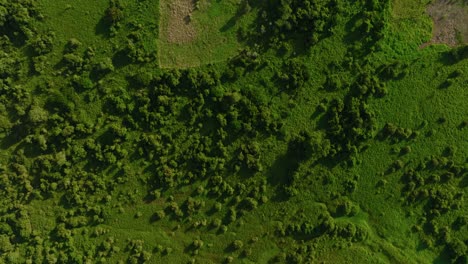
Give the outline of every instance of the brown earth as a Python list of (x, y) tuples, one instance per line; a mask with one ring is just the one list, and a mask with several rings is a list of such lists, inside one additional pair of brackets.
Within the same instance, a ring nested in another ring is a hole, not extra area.
[(194, 10), (195, 6), (193, 0), (162, 0), (164, 11), (168, 12), (168, 16), (167, 25), (165, 25), (165, 35), (168, 42), (178, 44), (188, 43), (194, 40), (196, 36), (196, 31), (195, 27), (191, 21), (191, 16)]
[(468, 43), (468, 0), (434, 0), (426, 9), (427, 12), (432, 19), (434, 24), (432, 33), (433, 37), (428, 43), (422, 44), (425, 46), (432, 44), (445, 44), (453, 47), (462, 44)]

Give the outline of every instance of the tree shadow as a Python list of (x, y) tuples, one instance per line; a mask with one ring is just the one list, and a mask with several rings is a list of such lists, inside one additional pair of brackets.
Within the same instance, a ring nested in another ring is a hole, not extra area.
[(444, 247), (444, 248), (440, 254), (436, 257), (432, 263), (433, 264), (441, 264), (450, 263), (454, 263), (456, 262), (452, 262), (449, 256), (449, 251), (447, 247)]
[(220, 28), (220, 32), (226, 32), (231, 29), (236, 25), (239, 18), (240, 17), (235, 16), (231, 18), (230, 18), (227, 23), (225, 24)]
[(465, 45), (460, 47), (451, 49), (451, 50), (441, 53), (438, 61), (445, 65), (453, 65), (463, 60), (468, 59), (468, 45)]
[(110, 27), (109, 23), (104, 16), (103, 16), (96, 25), (95, 28), (95, 34), (103, 36), (107, 38), (110, 37), (111, 33)]
[(284, 185), (288, 185), (291, 183), (292, 175), (297, 169), (299, 165), (295, 157), (291, 154), (289, 150), (284, 154), (278, 156), (275, 161), (270, 167), (269, 171), (267, 172), (268, 178), (268, 183), (273, 186)]
[(125, 50), (121, 50), (117, 52), (116, 52), (112, 58), (112, 63), (116, 69), (119, 69), (129, 65), (133, 62), (131, 58), (130, 58)]
[(249, 13), (251, 8), (248, 0), (243, 0), (239, 5), (235, 15), (228, 20), (220, 29), (221, 32), (225, 32), (233, 28), (241, 18)]

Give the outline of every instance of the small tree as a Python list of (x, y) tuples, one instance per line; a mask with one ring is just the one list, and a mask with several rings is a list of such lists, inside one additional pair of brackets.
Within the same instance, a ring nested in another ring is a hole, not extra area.
[(105, 20), (112, 25), (114, 25), (116, 24), (123, 19), (124, 15), (122, 9), (116, 6), (112, 6), (108, 8), (105, 13)]
[(242, 248), (243, 246), (243, 242), (240, 240), (235, 240), (234, 242), (233, 240), (232, 247), (234, 250), (238, 250)]

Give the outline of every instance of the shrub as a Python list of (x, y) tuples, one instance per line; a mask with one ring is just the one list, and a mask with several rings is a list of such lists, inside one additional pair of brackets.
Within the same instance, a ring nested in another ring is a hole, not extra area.
[(198, 239), (197, 239), (193, 241), (192, 244), (193, 248), (198, 249), (200, 249), (204, 244), (204, 242), (202, 240)]
[(404, 155), (410, 153), (412, 150), (410, 146), (406, 146), (402, 148), (401, 147), (400, 154)]
[(244, 199), (241, 204), (241, 207), (246, 209), (249, 210), (253, 210), (257, 208), (258, 204), (258, 203), (255, 199), (248, 197)]
[(243, 242), (240, 240), (236, 240), (232, 242), (232, 247), (234, 250), (238, 250), (242, 248), (243, 246)]
[(109, 58), (105, 58), (104, 60), (95, 65), (94, 70), (98, 75), (104, 75), (114, 71), (115, 68), (114, 68), (112, 60)]
[(66, 67), (71, 71), (80, 71), (82, 67), (84, 62), (82, 58), (81, 57), (77, 55), (72, 53), (68, 53), (63, 56), (63, 62)]
[(230, 208), (228, 212), (227, 213), (226, 218), (228, 223), (232, 223), (232, 222), (236, 221), (237, 217), (237, 213), (235, 209), (236, 208)]
[(53, 40), (56, 36), (52, 33), (48, 33), (50, 34), (37, 36), (35, 40), (31, 42), (31, 46), (34, 52), (38, 55), (42, 55), (47, 54), (51, 52), (53, 48)]
[(172, 248), (168, 247), (163, 250), (163, 254), (166, 255), (170, 254), (173, 250)]
[(4, 234), (0, 235), (0, 253), (3, 253), (8, 252), (13, 250), (14, 248), (10, 241), (10, 238), (6, 235), (2, 235)]
[(30, 121), (35, 124), (41, 123), (47, 121), (48, 119), (49, 113), (41, 107), (37, 105), (33, 105), (29, 111), (29, 112), (28, 116)]
[(155, 220), (160, 220), (164, 218), (165, 218), (166, 214), (165, 214), (164, 210), (159, 210), (157, 211), (153, 214), (153, 215), (152, 219)]
[(82, 43), (78, 40), (74, 38), (70, 38), (72, 39), (69, 39), (66, 45), (66, 49), (68, 50), (68, 53), (71, 53), (75, 51), (80, 47), (82, 46)]
[(222, 222), (219, 218), (215, 218), (214, 220), (213, 218), (211, 225), (216, 228), (221, 226)]
[(105, 20), (112, 25), (114, 25), (120, 21), (124, 18), (124, 14), (122, 9), (116, 6), (110, 6), (105, 12)]
[(466, 258), (466, 254), (468, 253), (468, 249), (466, 244), (464, 242), (457, 238), (456, 238), (447, 245), (450, 256), (453, 261), (454, 259), (454, 262), (458, 263), (462, 263), (464, 262), (455, 262), (459, 259), (462, 260), (462, 258)]

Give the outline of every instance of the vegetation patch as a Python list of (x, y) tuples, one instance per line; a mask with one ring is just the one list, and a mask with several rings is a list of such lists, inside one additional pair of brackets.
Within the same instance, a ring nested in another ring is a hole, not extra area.
[(242, 46), (238, 40), (237, 31), (240, 26), (248, 23), (250, 15), (248, 9), (243, 13), (239, 10), (244, 7), (237, 1), (233, 0), (223, 1), (201, 0), (179, 0), (175, 1), (167, 0), (160, 0), (160, 15), (159, 58), (160, 67), (169, 68), (184, 68), (198, 66), (210, 63), (222, 62), (235, 55), (238, 49)]

